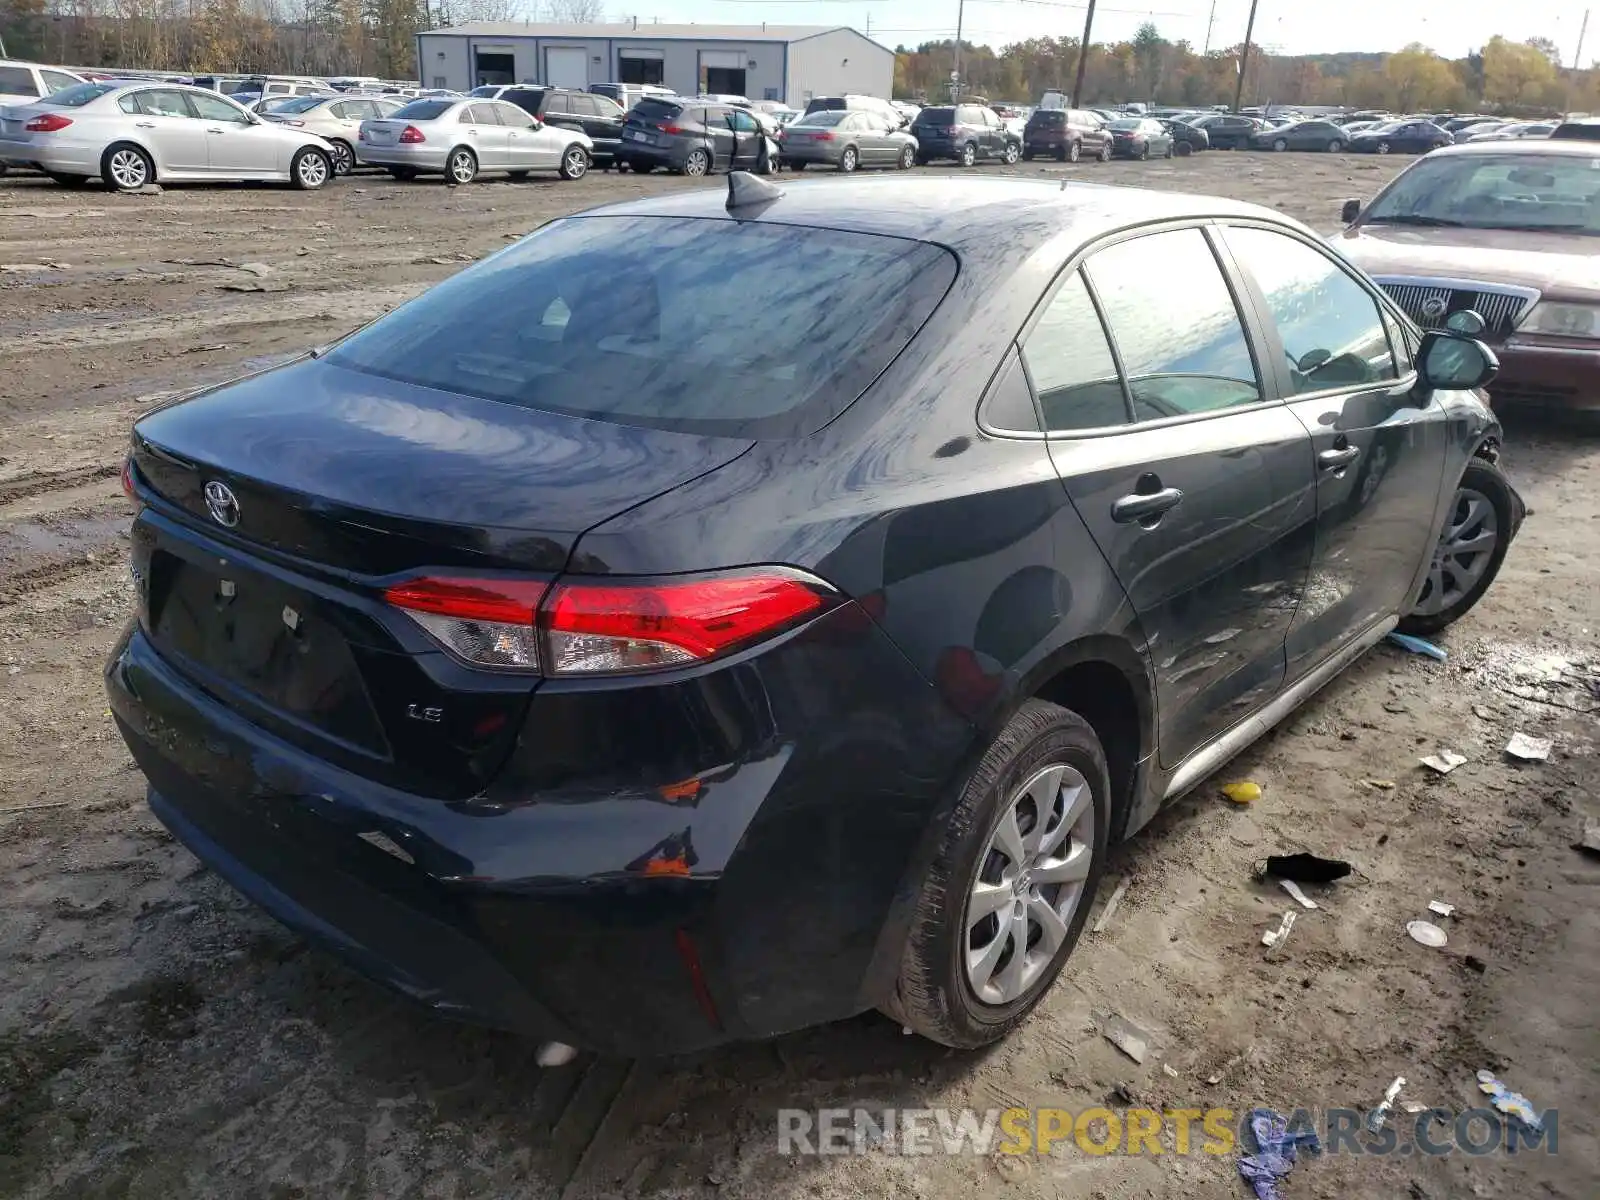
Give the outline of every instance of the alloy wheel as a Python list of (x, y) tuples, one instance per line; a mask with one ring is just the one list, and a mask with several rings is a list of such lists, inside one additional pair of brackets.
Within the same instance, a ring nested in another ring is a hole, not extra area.
[(900, 169), (905, 170), (911, 169), (914, 164), (915, 154), (914, 150), (908, 146), (902, 151), (899, 162)]
[(706, 154), (701, 150), (695, 150), (690, 153), (685, 161), (684, 171), (686, 175), (694, 177), (704, 176), (708, 172), (709, 164)]
[(297, 166), (297, 174), (298, 182), (307, 189), (320, 188), (328, 179), (330, 167), (328, 158), (316, 151), (302, 153)]
[(589, 158), (581, 146), (573, 146), (568, 149), (565, 155), (565, 169), (563, 173), (567, 179), (572, 180), (580, 178), (585, 175), (589, 167)]
[(1376, 150), (1378, 154), (1386, 154), (1390, 153), (1390, 143), (1383, 141), (1378, 143)]
[(856, 149), (847, 147), (842, 153), (839, 164), (839, 170), (846, 173), (855, 171), (858, 165), (858, 155)]
[(964, 916), (966, 976), (974, 995), (982, 1003), (1001, 1006), (1020, 999), (1038, 982), (1066, 938), (1085, 891), (1096, 842), (1094, 799), (1087, 780), (1072, 766), (1060, 763), (1043, 767), (1024, 782), (1007, 803), (980, 859), (978, 874), (970, 889)]
[(976, 149), (972, 144), (967, 144), (962, 149), (960, 161), (962, 166), (969, 167), (975, 164), (976, 160)]
[(109, 169), (116, 184), (125, 190), (134, 190), (143, 187), (148, 181), (148, 165), (144, 157), (139, 151), (129, 148), (124, 148), (115, 152), (110, 158)]
[(1015, 164), (1018, 160), (1020, 153), (1018, 147), (1013, 143), (1007, 143), (1003, 158), (1004, 162), (1009, 165)]
[(1273, 141), (1273, 150), (1277, 152), (1285, 152), (1288, 148), (1288, 144), (1286, 140), (1280, 138)]
[(355, 166), (355, 157), (352, 148), (341, 141), (332, 141), (330, 145), (330, 152), (333, 162), (334, 174), (342, 176), (351, 174)]
[(1450, 513), (1435, 549), (1424, 588), (1412, 611), (1418, 616), (1432, 616), (1454, 605), (1473, 590), (1488, 569), (1500, 536), (1499, 525), (1494, 505), (1488, 497), (1474, 488), (1462, 487), (1457, 490)]
[(1079, 162), (1081, 157), (1081, 144), (1075, 141), (1070, 144), (1068, 151), (1068, 161), (1074, 163)]
[(475, 178), (477, 168), (476, 163), (469, 151), (458, 151), (450, 159), (450, 175), (452, 180), (458, 184), (468, 184)]

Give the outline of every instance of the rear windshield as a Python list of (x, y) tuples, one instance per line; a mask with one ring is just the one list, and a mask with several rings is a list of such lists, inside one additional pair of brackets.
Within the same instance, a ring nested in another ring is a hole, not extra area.
[(1061, 110), (1040, 110), (1033, 113), (1031, 119), (1035, 124), (1056, 126), (1064, 125), (1066, 121), (1066, 113)]
[(1119, 131), (1127, 131), (1141, 129), (1143, 122), (1138, 119), (1123, 119), (1110, 122), (1107, 127), (1112, 130)]
[(1548, 137), (1554, 140), (1581, 140), (1600, 141), (1600, 122), (1568, 122), (1555, 127)]
[(110, 83), (84, 83), (62, 89), (40, 100), (40, 104), (53, 106), (80, 107), (116, 89), (121, 85)]
[(668, 101), (646, 97), (640, 100), (630, 111), (630, 116), (646, 122), (656, 122), (669, 120), (678, 116), (683, 110), (681, 105)]
[(459, 101), (446, 99), (413, 100), (392, 114), (395, 119), (416, 120), (434, 120), (448, 112)]
[[(909, 239), (824, 229), (698, 219), (600, 216), (559, 220), (482, 264), (457, 275), (343, 342), (328, 358), (341, 366), (431, 388), (589, 418), (711, 435), (772, 438), (812, 431), (849, 405), (906, 346), (944, 296), (956, 274), (956, 259), (943, 248)], [(752, 289), (750, 280), (782, 278), (781, 288)]]
[(823, 110), (803, 115), (792, 124), (791, 128), (810, 127), (827, 127), (836, 126), (850, 114), (844, 111), (834, 110)]
[(819, 111), (832, 110), (843, 110), (847, 108), (847, 101), (842, 97), (817, 97), (808, 102), (806, 110), (807, 114)]
[(915, 122), (921, 125), (944, 126), (953, 125), (955, 109), (946, 107), (947, 108), (929, 108), (921, 110)]

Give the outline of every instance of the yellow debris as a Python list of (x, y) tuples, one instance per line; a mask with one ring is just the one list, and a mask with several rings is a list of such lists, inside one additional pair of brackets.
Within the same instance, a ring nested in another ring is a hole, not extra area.
[(1221, 790), (1223, 796), (1236, 804), (1247, 804), (1262, 798), (1262, 789), (1257, 783), (1250, 781), (1238, 781), (1223, 786)]

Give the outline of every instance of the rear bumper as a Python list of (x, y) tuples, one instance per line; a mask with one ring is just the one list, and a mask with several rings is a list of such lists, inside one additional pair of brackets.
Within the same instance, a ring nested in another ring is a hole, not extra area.
[(63, 138), (58, 134), (36, 141), (31, 138), (0, 138), (0, 161), (15, 166), (32, 166), (45, 171), (66, 174), (98, 175), (100, 171), (100, 156), (104, 146), (100, 141), (84, 142)]
[(1497, 407), (1522, 407), (1578, 412), (1600, 412), (1600, 343), (1589, 346), (1557, 343), (1514, 337), (1495, 349), (1502, 367), (1489, 390)]
[(359, 162), (370, 165), (406, 167), (419, 172), (444, 172), (450, 148), (442, 144), (404, 145), (375, 147), (368, 143), (357, 142), (354, 149)]
[(680, 142), (665, 147), (625, 140), (618, 144), (614, 161), (619, 164), (637, 164), (674, 169), (681, 169), (687, 158), (688, 146)]
[[(894, 974), (916, 890), (908, 886), (956, 764), (969, 753), (973, 736), (858, 608), (849, 605), (799, 631), (765, 654), (642, 697), (643, 689), (539, 690), (528, 726), (561, 741), (539, 753), (519, 751), (484, 798), (451, 802), (422, 797), (349, 773), (271, 736), (180, 676), (136, 625), (121, 639), (105, 669), (109, 700), (119, 729), (148, 781), (153, 813), (206, 864), (271, 915), (376, 981), (449, 1017), (622, 1055), (676, 1053), (843, 1018), (881, 1001)], [(651, 755), (700, 782), (690, 797), (661, 795)]]
[(842, 146), (822, 145), (802, 143), (796, 144), (780, 143), (779, 156), (782, 162), (833, 165), (838, 163), (842, 150)]

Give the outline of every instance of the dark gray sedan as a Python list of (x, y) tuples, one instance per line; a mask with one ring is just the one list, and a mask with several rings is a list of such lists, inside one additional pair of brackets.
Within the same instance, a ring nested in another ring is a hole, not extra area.
[(915, 163), (918, 140), (902, 128), (891, 127), (889, 118), (867, 111), (817, 110), (800, 118), (779, 130), (782, 163), (797, 170), (811, 164), (830, 165), (842, 172), (851, 172), (863, 167), (890, 167), (908, 169)]
[(1337, 153), (1346, 149), (1350, 143), (1350, 134), (1342, 127), (1329, 121), (1315, 120), (1304, 120), (1256, 133), (1250, 140), (1251, 148), (1278, 151), (1323, 151)]

